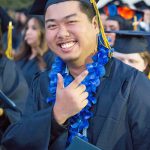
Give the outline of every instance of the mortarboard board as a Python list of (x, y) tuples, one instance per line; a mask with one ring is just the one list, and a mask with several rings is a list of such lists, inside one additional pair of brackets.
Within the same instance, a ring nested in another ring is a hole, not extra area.
[[(43, 15), (45, 11), (48, 6), (54, 4), (66, 1), (70, 1), (68, 0), (35, 0), (31, 8), (29, 13), (33, 15)], [(92, 5), (90, 1), (90, 0), (78, 0), (84, 2), (90, 5), (91, 7)], [(98, 0), (95, 1), (98, 2)]]
[(134, 6), (138, 9), (142, 10), (146, 9), (150, 9), (150, 5), (146, 4), (144, 1), (141, 1), (134, 3)]
[(147, 37), (150, 36), (150, 33), (142, 31), (138, 32), (139, 31), (128, 31), (121, 30), (119, 31), (109, 31), (115, 33), (116, 33), (116, 38), (114, 46), (115, 50), (116, 51), (122, 53), (128, 54), (133, 53), (138, 53), (146, 51), (148, 51), (148, 44)]

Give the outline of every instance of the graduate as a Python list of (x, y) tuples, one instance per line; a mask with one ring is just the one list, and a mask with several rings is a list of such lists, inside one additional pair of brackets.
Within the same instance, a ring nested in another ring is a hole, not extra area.
[[(23, 111), (28, 93), (28, 89), (27, 84), (25, 80), (18, 69), (16, 67), (15, 63), (12, 61), (7, 59), (4, 54), (2, 48), (2, 33), (4, 33), (6, 31), (4, 27), (2, 28), (3, 25), (8, 25), (8, 22), (4, 22), (4, 21), (8, 21), (0, 18), (0, 91), (1, 91), (10, 99), (14, 102), (20, 111)], [(0, 140), (1, 142), (1, 138), (4, 132), (10, 124), (15, 122), (19, 120), (21, 116), (20, 112), (16, 112), (11, 109), (5, 105), (5, 103), (1, 98), (0, 101)]]
[(147, 76), (149, 76), (150, 70), (150, 49), (149, 49), (147, 37), (150, 36), (150, 34), (146, 32), (128, 31), (115, 31), (116, 35), (117, 34), (116, 38), (115, 45), (114, 44), (115, 51), (113, 55), (115, 57), (119, 59), (125, 63), (139, 70), (140, 71), (144, 72)]
[[(125, 19), (119, 15), (114, 15), (116, 16), (109, 16), (106, 21), (105, 26), (105, 30), (108, 31), (128, 30), (133, 30), (132, 22), (128, 20)], [(109, 40), (110, 45), (113, 46), (115, 42), (116, 38), (116, 34), (112, 32), (106, 34)]]
[[(17, 66), (19, 67), (23, 74), (27, 82), (29, 87), (30, 87), (34, 76), (37, 72), (42, 71), (46, 69), (51, 67), (51, 63), (53, 60), (53, 53), (48, 49), (47, 44), (45, 38), (45, 34), (43, 18), (38, 16), (31, 16), (29, 17), (28, 18), (25, 27), (24, 36), (20, 46), (18, 52), (15, 53), (14, 58), (15, 61)], [(47, 58), (50, 61), (48, 62), (47, 63)]]
[(144, 12), (144, 18), (142, 23), (141, 21), (139, 25), (141, 28), (140, 29), (145, 31), (150, 32), (150, 5), (149, 5), (144, 1), (138, 1), (134, 3), (134, 5), (136, 8), (137, 9), (138, 9)]
[[(112, 50), (107, 41), (98, 13), (95, 1), (85, 0), (36, 0), (31, 9), (31, 14), (45, 15), (45, 21), (46, 39), (49, 47), (57, 56), (51, 70), (43, 72), (35, 77), (23, 117), (19, 122), (9, 127), (3, 137), (2, 143), (6, 149), (17, 150), (15, 149), (26, 150), (64, 150), (71, 145), (75, 137), (77, 137), (94, 145), (99, 149), (106, 150), (146, 150), (150, 149), (150, 99), (150, 82), (144, 74), (112, 57)], [(81, 149), (79, 144), (78, 149)]]

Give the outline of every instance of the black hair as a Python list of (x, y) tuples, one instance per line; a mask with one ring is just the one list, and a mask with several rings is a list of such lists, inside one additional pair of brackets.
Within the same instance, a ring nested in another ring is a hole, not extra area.
[(79, 5), (82, 12), (86, 14), (90, 22), (91, 20), (92, 22), (93, 17), (97, 15), (96, 14), (93, 6), (91, 7), (92, 6), (88, 6), (90, 5), (85, 2), (81, 1), (79, 1), (80, 4)]

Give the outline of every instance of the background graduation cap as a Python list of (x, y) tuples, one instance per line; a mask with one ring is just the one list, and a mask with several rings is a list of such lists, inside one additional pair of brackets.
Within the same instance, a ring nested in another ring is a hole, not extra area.
[(116, 51), (122, 53), (128, 54), (133, 53), (138, 53), (142, 52), (150, 50), (149, 50), (148, 45), (148, 41), (147, 37), (150, 37), (150, 33), (142, 31), (138, 32), (139, 31), (125, 31), (122, 30), (118, 31), (107, 31), (110, 32), (116, 33), (116, 38), (114, 46), (115, 50)]
[(125, 4), (120, 0), (113, 0), (111, 1), (106, 4), (101, 8), (99, 8), (99, 10), (103, 10), (107, 16), (113, 16), (118, 15), (117, 8), (119, 6), (124, 6)]
[(108, 3), (102, 8), (99, 9), (102, 10), (103, 10), (107, 16), (116, 16), (118, 15), (127, 20), (133, 20), (136, 15), (137, 19), (138, 20), (142, 20), (144, 15), (143, 11), (138, 10), (134, 9), (132, 9), (125, 3), (124, 3), (121, 1), (117, 2), (119, 1), (113, 0), (115, 1), (112, 1)]
[(20, 9), (16, 9), (15, 12), (22, 13), (26, 15), (27, 17), (28, 13), (28, 9), (26, 8), (18, 8)]
[(150, 5), (146, 4), (144, 1), (141, 1), (134, 3), (134, 6), (138, 9), (142, 10), (146, 9), (150, 9)]

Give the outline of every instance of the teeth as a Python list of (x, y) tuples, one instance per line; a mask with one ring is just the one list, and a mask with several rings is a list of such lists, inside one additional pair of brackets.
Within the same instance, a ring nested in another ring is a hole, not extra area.
[(68, 42), (70, 43), (61, 44), (61, 48), (68, 48), (72, 47), (75, 43), (76, 42)]

